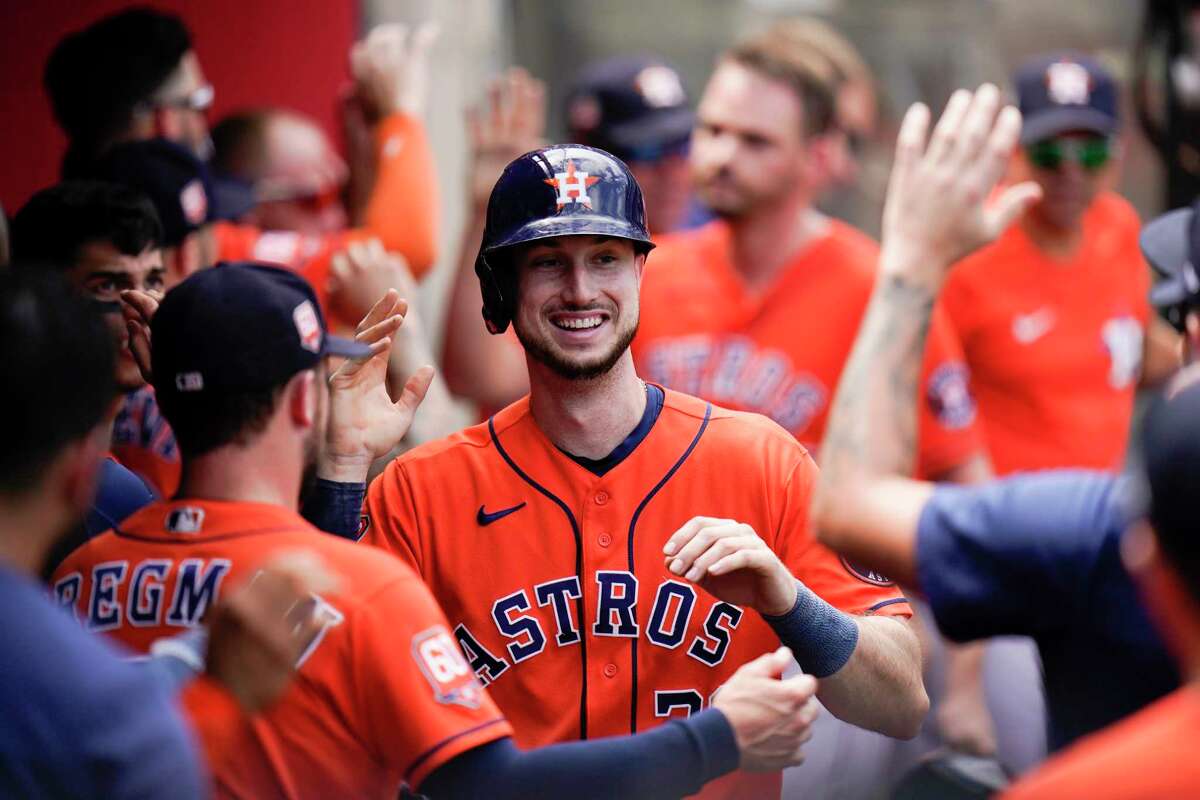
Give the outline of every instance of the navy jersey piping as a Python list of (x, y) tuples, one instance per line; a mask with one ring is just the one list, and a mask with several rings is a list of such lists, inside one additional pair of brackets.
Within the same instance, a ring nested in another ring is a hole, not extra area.
[[(705, 431), (711, 416), (712, 406), (710, 402), (706, 407), (705, 414), (697, 431), (689, 445), (680, 457), (664, 476), (640, 502), (631, 519), (628, 536), (628, 566), (630, 574), (635, 574), (634, 543), (635, 530), (642, 511), (691, 455)], [(630, 734), (637, 734), (638, 668), (637, 649), (639, 640), (635, 636), (632, 640), (631, 655), (631, 703)]]
[(493, 418), (488, 419), (488, 431), (495, 448), (507, 465), (524, 481), (540, 493), (558, 505), (569, 521), (576, 542), (576, 559), (575, 568), (581, 591), (576, 603), (580, 628), (581, 684), (580, 707), (580, 739), (587, 739), (587, 691), (586, 620), (584, 598), (586, 585), (582, 573), (583, 550), (581, 530), (576, 519), (567, 504), (533, 479), (518, 467), (502, 446), (495, 431)]

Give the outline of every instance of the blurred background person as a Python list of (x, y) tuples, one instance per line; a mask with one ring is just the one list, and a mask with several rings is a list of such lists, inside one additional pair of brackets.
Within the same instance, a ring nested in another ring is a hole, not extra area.
[(1167, 325), (1153, 315), (1148, 304), (1149, 272), (1137, 246), (1138, 218), (1131, 206), (1111, 189), (1120, 164), (1122, 128), (1116, 81), (1096, 60), (1076, 54), (1054, 54), (1027, 61), (1015, 75), (1018, 103), (1024, 117), (1020, 151), (1015, 155), (1010, 176), (1014, 181), (1032, 180), (1042, 187), (1042, 199), (994, 243), (962, 262), (948, 280), (942, 299), (963, 343), (989, 454), (997, 474), (1064, 465), (1117, 470), (1123, 465), (1137, 386), (1158, 384), (1178, 367), (1178, 339)]
[(675, 68), (660, 58), (645, 55), (615, 57), (588, 64), (574, 77), (565, 102), (565, 116), (568, 141), (599, 148), (615, 155), (627, 164), (642, 188), (645, 198), (649, 231), (654, 235), (678, 229), (703, 216), (702, 210), (693, 207), (687, 163), (687, 152), (695, 117), (681, 76)]

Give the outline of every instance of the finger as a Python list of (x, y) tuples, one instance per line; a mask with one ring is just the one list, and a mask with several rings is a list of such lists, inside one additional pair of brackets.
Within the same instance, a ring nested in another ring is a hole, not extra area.
[(973, 96), (970, 91), (959, 89), (953, 93), (933, 131), (925, 157), (927, 161), (935, 164), (943, 162), (953, 148), (960, 131), (962, 122)]
[(990, 238), (995, 239), (1042, 197), (1042, 189), (1036, 182), (1025, 182), (1007, 188), (986, 212), (986, 229)]
[(675, 574), (682, 576), (690, 570), (697, 559), (711, 547), (717, 539), (743, 535), (743, 529), (736, 523), (728, 522), (705, 525), (683, 546), (669, 564), (668, 569)]
[[(755, 536), (740, 535), (716, 539), (703, 553), (694, 560), (684, 576), (689, 581), (698, 582), (708, 574), (711, 567), (719, 562), (727, 560), (730, 556), (743, 551), (751, 551), (762, 545), (761, 541)], [(751, 559), (744, 566), (756, 565), (760, 563)]]
[(775, 678), (782, 674), (792, 660), (792, 652), (789, 648), (781, 646), (774, 651), (763, 655), (743, 665), (735, 671), (735, 676), (756, 676), (770, 678)]
[(767, 548), (748, 545), (713, 559), (696, 578), (689, 578), (689, 580), (697, 581), (706, 576), (716, 577), (740, 570), (765, 568), (771, 565), (772, 558)]
[(147, 293), (137, 290), (127, 290), (121, 292), (119, 296), (124, 305), (133, 309), (144, 323), (149, 325), (159, 306), (159, 301)]
[(414, 413), (425, 397), (435, 375), (435, 369), (428, 364), (418, 369), (406, 382), (400, 398), (396, 403), (396, 406)]
[(895, 158), (887, 192), (888, 197), (895, 197), (900, 187), (907, 185), (909, 175), (923, 153), (930, 120), (930, 110), (922, 103), (914, 103), (908, 110), (902, 122), (897, 139)]
[(689, 520), (671, 536), (665, 544), (663, 550), (664, 554), (669, 556), (675, 553), (695, 535), (702, 526), (713, 524), (722, 524), (731, 522), (731, 520), (720, 519), (702, 516), (696, 516)]
[(983, 155), (984, 168), (981, 173), (983, 184), (981, 191), (985, 195), (990, 192), (1007, 171), (1019, 139), (1022, 123), (1021, 113), (1014, 107), (1008, 106), (1001, 110), (990, 133), (985, 151)]
[(424, 61), (440, 33), (440, 27), (436, 21), (428, 20), (419, 25), (413, 33), (410, 40), (408, 58), (410, 64)]
[(394, 289), (389, 289), (375, 304), (359, 324), (356, 329), (356, 333), (364, 331), (396, 313), (396, 308), (400, 300), (398, 292)]
[(129, 338), (129, 348), (144, 380), (148, 383), (152, 383), (151, 352), (148, 327), (138, 322), (128, 320), (127, 327)]
[(964, 169), (978, 169), (983, 163), (982, 150), (990, 135), (1000, 103), (1000, 91), (995, 85), (989, 83), (981, 86), (974, 94), (966, 111), (955, 143), (953, 152), (948, 155)]
[(404, 317), (398, 314), (387, 318), (357, 333), (355, 337), (355, 341), (369, 345), (390, 338), (401, 327)]

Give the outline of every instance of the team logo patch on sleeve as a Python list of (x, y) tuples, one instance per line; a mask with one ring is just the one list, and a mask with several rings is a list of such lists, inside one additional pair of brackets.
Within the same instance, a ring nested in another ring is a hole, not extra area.
[(974, 421), (976, 410), (975, 402), (969, 391), (969, 374), (965, 364), (955, 361), (941, 364), (932, 373), (928, 381), (926, 399), (931, 409), (940, 423), (947, 428), (954, 429), (964, 428)]
[(846, 570), (858, 579), (870, 584), (879, 586), (888, 587), (896, 585), (894, 581), (878, 572), (854, 563), (842, 556), (841, 561)]
[(461, 705), (468, 708), (478, 708), (482, 698), (482, 689), (456, 642), (445, 628), (439, 625), (415, 635), (412, 644), (413, 657), (433, 689), (435, 698), (439, 703)]

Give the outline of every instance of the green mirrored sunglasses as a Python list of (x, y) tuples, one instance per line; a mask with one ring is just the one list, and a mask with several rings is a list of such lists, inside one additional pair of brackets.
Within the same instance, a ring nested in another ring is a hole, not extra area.
[(1031, 163), (1038, 169), (1053, 170), (1060, 168), (1065, 158), (1072, 158), (1085, 170), (1094, 171), (1104, 166), (1112, 157), (1114, 144), (1109, 137), (1097, 137), (1047, 139), (1026, 146), (1026, 152)]

